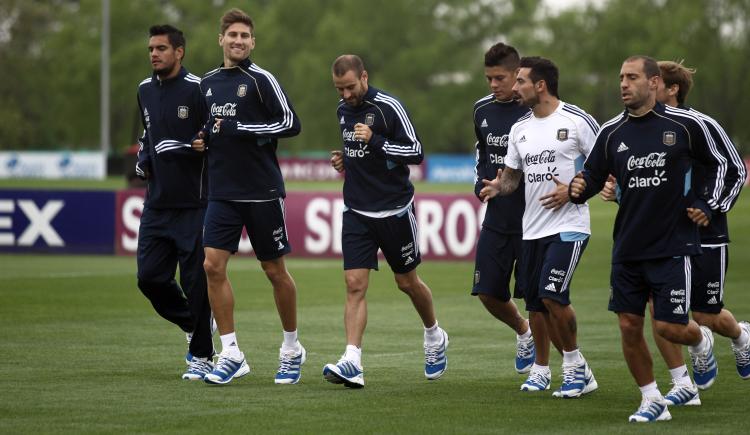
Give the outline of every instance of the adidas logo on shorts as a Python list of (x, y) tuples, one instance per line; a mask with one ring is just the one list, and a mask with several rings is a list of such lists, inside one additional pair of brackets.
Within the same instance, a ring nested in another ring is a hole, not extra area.
[(678, 305), (673, 311), (674, 314), (685, 314), (685, 312), (682, 307), (682, 305)]
[(557, 290), (554, 284), (552, 282), (545, 287), (545, 291), (546, 290), (553, 292), (556, 292)]
[(718, 302), (715, 296), (712, 296), (708, 301), (707, 303), (710, 304), (717, 304)]

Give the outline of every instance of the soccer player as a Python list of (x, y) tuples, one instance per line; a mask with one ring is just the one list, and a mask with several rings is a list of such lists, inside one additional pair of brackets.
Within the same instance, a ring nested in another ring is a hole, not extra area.
[[(516, 273), (514, 296), (522, 299), (523, 292), (518, 279), (518, 261), (521, 251), (522, 217), (524, 209), (524, 190), (521, 186), (509, 196), (496, 197), (487, 201), (487, 208), (476, 250), (473, 287), (471, 294), (477, 296), (490, 314), (513, 329), (517, 333), (515, 368), (518, 373), (527, 373), (533, 364), (535, 356), (534, 342), (528, 322), (521, 314), (511, 298), (510, 285), (511, 274)], [(513, 89), (520, 60), (516, 48), (502, 43), (496, 43), (484, 55), (484, 69), (491, 93), (474, 103), (473, 118), (476, 141), (475, 193), (480, 200), (485, 200), (479, 193), (484, 186), (482, 180), (494, 179), (498, 170), (505, 167), (504, 161), (508, 151), (508, 134), (512, 125), (530, 110), (514, 98)]]
[(367, 319), (366, 293), (368, 288), (370, 269), (378, 269), (377, 251), (380, 247), (392, 271), (398, 288), (409, 296), (424, 325), (425, 376), (429, 379), (436, 379), (442, 376), (447, 366), (448, 334), (438, 326), (434, 310), (431, 291), (417, 274), (416, 268), (421, 261), (416, 221), (414, 213), (414, 187), (410, 181), (408, 164), (419, 164), (423, 159), (422, 146), (404, 106), (395, 97), (368, 85), (368, 74), (361, 59), (355, 55), (341, 55), (332, 65), (333, 82), (341, 98), (337, 110), (337, 114), (343, 138), (343, 151), (334, 151), (331, 161), (333, 167), (339, 171), (346, 170), (343, 193), (346, 208), (343, 214), (342, 243), (347, 297), (344, 316), (347, 344), (344, 354), (336, 364), (327, 364), (322, 372), (326, 381), (352, 388), (364, 387), (361, 345)]
[(279, 354), (279, 367), (275, 377), (276, 384), (296, 384), (301, 376), (300, 366), (306, 361), (306, 351), (297, 338), (296, 286), (285, 265), (284, 256), (291, 251), (287, 236), (284, 214), (284, 184), (276, 155), (278, 138), (296, 136), (302, 128), (289, 99), (273, 75), (252, 62), (248, 57), (255, 46), (254, 25), (250, 16), (238, 9), (231, 9), (222, 16), (219, 44), (222, 48), (224, 61), (220, 67), (205, 74), (201, 86), (210, 114), (209, 122), (193, 143), (194, 148), (207, 150), (210, 183), (208, 207), (204, 226), (205, 268), (208, 280), (208, 293), (221, 336), (222, 349), (215, 369), (203, 379), (209, 384), (225, 384), (249, 373), (250, 369), (239, 346), (235, 331), (233, 289), (227, 275), (227, 264), (231, 255), (237, 251), (242, 232), (245, 226), (258, 260), (273, 288), (274, 296), (283, 331), (283, 341)]
[[(158, 314), (180, 327), (187, 334), (189, 345), (186, 361), (189, 365), (182, 379), (199, 380), (213, 369), (212, 358), (214, 351), (211, 335), (211, 313), (207, 295), (206, 280), (202, 265), (204, 260), (201, 235), (206, 203), (205, 155), (191, 149), (190, 140), (205, 122), (205, 108), (199, 85), (200, 79), (181, 66), (185, 55), (185, 38), (181, 31), (170, 25), (153, 25), (149, 31), (150, 35), (148, 47), (153, 74), (138, 85), (138, 101), (144, 132), (141, 138), (136, 173), (149, 183), (139, 228), (137, 256), (138, 286), (151, 303)], [(178, 264), (180, 269), (180, 287), (174, 278)]]
[(495, 179), (487, 181), (480, 194), (488, 198), (511, 194), (524, 178), (526, 204), (523, 216), (523, 252), (520, 264), (520, 274), (524, 283), (526, 306), (536, 347), (535, 361), (529, 372), (528, 378), (521, 386), (521, 391), (543, 391), (550, 388), (549, 347), (550, 336), (561, 345), (563, 352), (562, 385), (553, 393), (554, 397), (575, 398), (595, 390), (599, 386), (578, 346), (576, 316), (570, 301), (570, 285), (574, 271), (587, 244), (590, 233), (590, 223), (588, 205), (572, 205), (567, 198), (567, 186), (561, 180), (570, 181), (592, 148), (599, 126), (593, 118), (578, 107), (562, 101), (558, 97), (558, 69), (550, 60), (538, 57), (524, 57), (521, 62), (513, 90), (531, 111), (512, 126), (509, 137), (508, 154), (505, 160), (506, 169), (499, 171)]
[[(713, 368), (713, 376), (716, 371), (711, 330), (689, 319), (688, 315), (691, 280), (691, 256), (701, 254), (697, 225), (707, 225), (712, 208), (717, 209), (722, 185), (720, 174), (725, 161), (719, 152), (704, 125), (696, 115), (684, 110), (665, 106), (655, 100), (660, 72), (655, 60), (646, 56), (632, 56), (625, 60), (620, 71), (620, 91), (626, 110), (603, 125), (593, 149), (585, 163), (585, 169), (574, 178), (570, 185), (571, 202), (582, 203), (602, 189), (610, 173), (616, 178), (621, 189), (620, 204), (615, 222), (609, 309), (618, 315), (624, 356), (630, 371), (642, 393), (641, 405), (628, 419), (634, 422), (647, 422), (672, 419), (666, 402), (659, 391), (653, 375), (653, 364), (643, 333), (645, 306), (651, 294), (653, 298), (655, 330), (670, 342), (687, 345), (696, 365)], [(705, 175), (691, 189), (690, 178), (693, 159), (705, 166)]]
[[(657, 85), (656, 98), (659, 103), (688, 110), (703, 121), (727, 163), (719, 209), (714, 211), (708, 226), (700, 226), (700, 235), (703, 254), (691, 257), (692, 279), (690, 298), (690, 309), (696, 322), (700, 325), (708, 326), (711, 330), (731, 339), (731, 346), (735, 355), (737, 371), (742, 379), (750, 379), (750, 324), (746, 322), (737, 322), (731, 312), (723, 308), (724, 277), (728, 264), (728, 228), (726, 214), (736, 201), (746, 176), (746, 169), (735, 147), (722, 127), (712, 118), (686, 106), (686, 99), (693, 83), (693, 71), (680, 63), (661, 60), (658, 64), (661, 77)], [(670, 371), (673, 387), (664, 397), (670, 405), (701, 405), (698, 389), (708, 389), (715, 380), (711, 366), (701, 366), (699, 361), (693, 361), (693, 373), (696, 385), (691, 380), (682, 356), (682, 347), (663, 338), (654, 330), (654, 339)], [(609, 180), (602, 192), (607, 200), (614, 200), (616, 187), (615, 182)], [(692, 180), (699, 180), (705, 175), (700, 165), (695, 165)]]

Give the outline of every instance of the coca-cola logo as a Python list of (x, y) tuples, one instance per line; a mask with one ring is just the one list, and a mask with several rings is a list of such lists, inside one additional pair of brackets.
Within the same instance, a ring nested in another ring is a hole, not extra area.
[(525, 162), (527, 166), (555, 162), (555, 150), (545, 150), (540, 153), (532, 155), (533, 154), (526, 154), (525, 158)]
[(508, 135), (502, 135), (498, 136), (491, 133), (489, 133), (486, 138), (486, 142), (488, 146), (492, 146), (507, 147), (508, 145)]
[(350, 131), (346, 129), (345, 128), (342, 132), (342, 137), (344, 141), (355, 141), (355, 133), (354, 131)]
[(628, 158), (627, 165), (628, 170), (663, 167), (666, 165), (666, 159), (665, 161), (666, 152), (659, 153), (655, 152), (649, 154), (646, 156), (639, 157), (631, 156)]
[(215, 103), (213, 103), (210, 109), (212, 117), (213, 116), (221, 117), (236, 116), (236, 109), (237, 103), (226, 103), (222, 105), (218, 105)]

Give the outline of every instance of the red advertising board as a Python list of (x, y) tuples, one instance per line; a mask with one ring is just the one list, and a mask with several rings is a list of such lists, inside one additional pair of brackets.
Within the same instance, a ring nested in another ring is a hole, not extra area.
[[(417, 194), (416, 199), (416, 215), (419, 227), (420, 247), (424, 259), (460, 260), (473, 260), (477, 239), (486, 208), (473, 194)], [(287, 229), (293, 257), (324, 257), (335, 258), (341, 256), (341, 219), (344, 206), (341, 194), (337, 192), (290, 192), (285, 200)], [(137, 247), (137, 234), (143, 199), (143, 190), (118, 191), (116, 202), (116, 254), (135, 254)], [(244, 233), (239, 245), (239, 255), (252, 255), (252, 246)]]

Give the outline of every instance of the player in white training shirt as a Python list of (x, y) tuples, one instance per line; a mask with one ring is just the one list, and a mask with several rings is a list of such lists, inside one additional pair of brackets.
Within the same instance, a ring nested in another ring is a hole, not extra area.
[(597, 383), (586, 361), (578, 349), (576, 317), (570, 302), (570, 282), (577, 263), (587, 244), (590, 231), (588, 206), (568, 203), (567, 184), (582, 166), (595, 141), (599, 126), (593, 118), (577, 107), (560, 101), (557, 91), (558, 69), (551, 61), (537, 57), (522, 58), (514, 90), (524, 104), (531, 108), (532, 112), (518, 121), (511, 129), (505, 170), (494, 180), (485, 182), (487, 197), (509, 194), (517, 188), (521, 178), (525, 181), (526, 204), (523, 219), (523, 240), (519, 279), (525, 280), (525, 299), (536, 347), (536, 359), (528, 378), (520, 388), (524, 391), (542, 391), (550, 388), (551, 374), (549, 367), (549, 340), (554, 341), (563, 351), (563, 381), (561, 387), (553, 393), (553, 397), (577, 397), (597, 389)]

